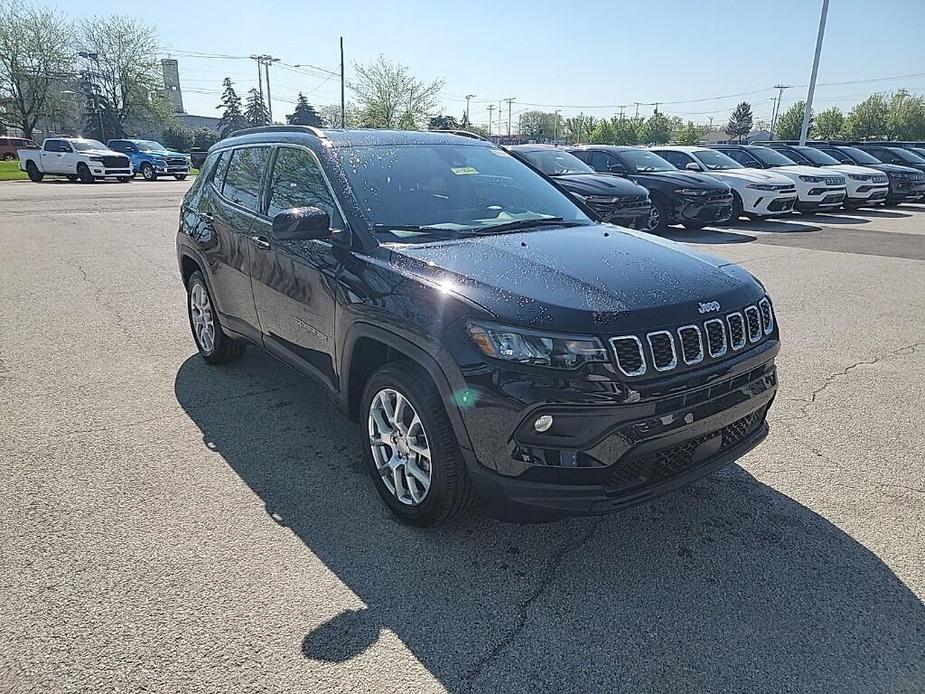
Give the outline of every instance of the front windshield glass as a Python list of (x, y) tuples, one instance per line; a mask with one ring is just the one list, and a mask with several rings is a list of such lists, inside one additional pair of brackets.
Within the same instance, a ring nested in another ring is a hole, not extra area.
[(858, 164), (881, 164), (882, 162), (868, 153), (854, 147), (841, 147), (839, 150), (848, 156)]
[(917, 154), (908, 150), (901, 148), (889, 148), (889, 150), (897, 155), (902, 161), (917, 164), (925, 164), (925, 159)]
[(797, 165), (794, 161), (779, 152), (767, 147), (755, 147), (747, 150), (766, 166), (793, 166)]
[(102, 150), (108, 150), (108, 148), (101, 142), (91, 139), (77, 139), (69, 141), (75, 151)]
[(716, 150), (703, 150), (694, 152), (693, 155), (707, 170), (729, 170), (746, 168), (730, 157)]
[(838, 160), (825, 153), (818, 150), (812, 147), (800, 147), (797, 151), (813, 164), (817, 166), (827, 166), (839, 164)]
[(619, 152), (620, 159), (627, 165), (630, 173), (642, 173), (668, 171), (678, 170), (675, 166), (655, 153), (643, 150), (624, 150)]
[(534, 166), (547, 175), (552, 176), (574, 174), (596, 173), (591, 167), (570, 153), (553, 149), (524, 151), (516, 150), (518, 154), (525, 158)]
[(565, 224), (586, 224), (592, 222), (570, 199), (527, 166), (505, 151), (484, 145), (430, 144), (392, 145), (344, 147), (335, 150), (349, 183), (362, 211), (375, 231), (393, 241), (429, 240), (433, 237), (453, 237), (473, 233), (488, 232), (497, 225), (542, 225), (544, 220), (561, 220)]
[(165, 153), (168, 151), (161, 144), (153, 141), (136, 141), (136, 144), (139, 150), (145, 152), (154, 152)]

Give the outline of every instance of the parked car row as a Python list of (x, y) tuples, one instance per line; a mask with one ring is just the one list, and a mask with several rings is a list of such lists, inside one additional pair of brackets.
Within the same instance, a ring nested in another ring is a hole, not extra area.
[(97, 140), (65, 137), (45, 138), (41, 149), (30, 140), (23, 140), (27, 145), (17, 150), (21, 170), (25, 171), (32, 182), (40, 182), (46, 175), (63, 176), (70, 180), (91, 183), (99, 179), (115, 178), (121, 182), (129, 182), (138, 172), (147, 180), (155, 180), (160, 176), (171, 176), (178, 180), (184, 180), (190, 172), (190, 160), (187, 155), (169, 151), (158, 143), (146, 140), (118, 139), (111, 140), (105, 145)]
[[(522, 160), (549, 176), (607, 221), (652, 232), (660, 231), (672, 223), (695, 229), (746, 217), (751, 220), (785, 215), (795, 211), (806, 214), (842, 208), (850, 209), (879, 204), (893, 205), (925, 197), (925, 159), (917, 154), (914, 146), (894, 147), (868, 143), (857, 147), (816, 143), (806, 146), (777, 141), (758, 144), (730, 144), (706, 146), (665, 145), (645, 149), (631, 146), (591, 145), (563, 149), (550, 145), (518, 145), (507, 148)], [(639, 185), (649, 197), (640, 197)], [(629, 189), (627, 181), (637, 185)]]

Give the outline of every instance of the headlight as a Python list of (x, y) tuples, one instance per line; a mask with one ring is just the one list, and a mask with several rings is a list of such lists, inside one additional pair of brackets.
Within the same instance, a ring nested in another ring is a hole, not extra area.
[(592, 336), (571, 336), (552, 333), (536, 332), (521, 328), (516, 328), (499, 325), (470, 323), (467, 327), (470, 337), (482, 353), (489, 357), (506, 361), (562, 369), (572, 369), (590, 362), (607, 362), (607, 353), (598, 339)]
[(708, 189), (703, 189), (684, 188), (680, 189), (676, 189), (676, 193), (683, 196), (701, 196), (706, 195), (712, 192), (712, 191)]
[(599, 196), (587, 196), (585, 199), (586, 202), (598, 204), (614, 204), (618, 202), (619, 198), (615, 197)]
[(824, 180), (822, 177), (814, 176), (808, 176), (800, 175), (799, 178), (802, 181), (808, 183), (820, 183)]
[(572, 196), (582, 201), (587, 201), (588, 197), (584, 195), (580, 194), (576, 192), (569, 191)]
[(873, 176), (864, 174), (850, 174), (849, 172), (848, 177), (853, 180), (864, 181), (868, 181), (872, 180)]
[(88, 157), (89, 161), (98, 162), (103, 162), (103, 158), (99, 156), (90, 156)]
[(775, 184), (749, 184), (745, 187), (752, 189), (760, 190), (765, 191), (774, 191), (778, 189), (778, 186)]

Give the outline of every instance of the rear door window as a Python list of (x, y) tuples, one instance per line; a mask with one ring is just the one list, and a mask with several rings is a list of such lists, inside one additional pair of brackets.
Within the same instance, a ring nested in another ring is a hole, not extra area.
[(260, 184), (264, 168), (270, 152), (270, 147), (247, 147), (233, 150), (224, 181), (222, 192), (223, 197), (247, 209), (258, 212), (260, 207), (259, 200)]

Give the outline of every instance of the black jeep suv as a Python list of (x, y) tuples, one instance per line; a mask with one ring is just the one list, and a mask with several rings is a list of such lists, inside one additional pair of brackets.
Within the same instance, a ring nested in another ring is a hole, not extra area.
[(675, 166), (655, 153), (637, 147), (601, 145), (587, 145), (569, 151), (597, 171), (624, 176), (649, 189), (653, 210), (646, 231), (654, 232), (663, 231), (668, 224), (681, 224), (689, 229), (699, 229), (711, 224), (729, 221), (733, 214), (734, 195), (728, 185), (706, 174), (678, 170)]
[(904, 202), (910, 202), (917, 201), (925, 197), (925, 173), (910, 166), (883, 162), (868, 152), (857, 147), (837, 143), (815, 142), (809, 142), (811, 146), (827, 154), (842, 163), (857, 165), (878, 170), (888, 175), (889, 191), (886, 200), (887, 205), (894, 206)]
[(651, 212), (651, 204), (648, 190), (637, 184), (613, 174), (597, 172), (575, 156), (552, 145), (529, 144), (508, 147), (507, 150), (548, 176), (563, 188), (582, 201), (595, 212), (602, 221), (638, 229), (648, 228)]
[(193, 336), (203, 358), (214, 364), (235, 360), (246, 343), (256, 344), (316, 381), (359, 423), (359, 443), (378, 492), (399, 519), (423, 526), (445, 521), (479, 497), (499, 512), (518, 516), (604, 513), (644, 501), (685, 484), (743, 455), (767, 435), (766, 415), (777, 390), (774, 359), (780, 346), (772, 305), (762, 285), (741, 267), (638, 232), (592, 221), (575, 201), (536, 171), (489, 142), (441, 133), (314, 129), (299, 125), (244, 130), (214, 146), (181, 208), (177, 248)]

